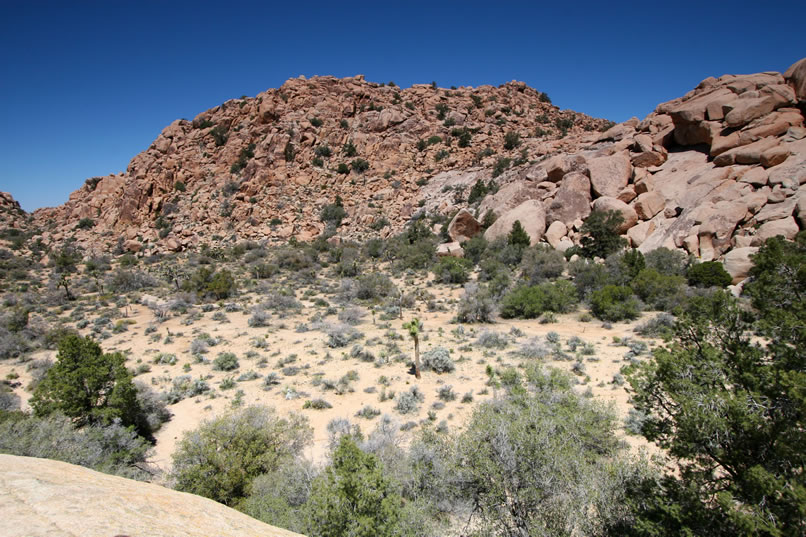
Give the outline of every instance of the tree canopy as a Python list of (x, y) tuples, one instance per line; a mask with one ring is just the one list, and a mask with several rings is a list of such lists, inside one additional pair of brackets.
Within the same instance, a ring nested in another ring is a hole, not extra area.
[(806, 534), (806, 476), (804, 472), (806, 436), (806, 353), (806, 237), (802, 232), (794, 243), (778, 238), (769, 239), (754, 257), (751, 282), (745, 287), (753, 308), (748, 308), (723, 291), (692, 300), (677, 322), (675, 342), (655, 352), (654, 359), (637, 367), (630, 376), (636, 407), (647, 415), (642, 434), (668, 451), (678, 470), (654, 485), (646, 483), (636, 489), (637, 518), (628, 533), (643, 535), (745, 535), (800, 536)]
[(38, 417), (57, 412), (74, 419), (78, 425), (91, 424), (109, 424), (118, 418), (124, 426), (135, 426), (141, 434), (147, 436), (149, 432), (137, 400), (137, 391), (131, 375), (124, 365), (124, 356), (120, 353), (103, 353), (100, 345), (91, 339), (74, 334), (68, 334), (59, 342), (56, 362), (35, 390), (30, 404)]

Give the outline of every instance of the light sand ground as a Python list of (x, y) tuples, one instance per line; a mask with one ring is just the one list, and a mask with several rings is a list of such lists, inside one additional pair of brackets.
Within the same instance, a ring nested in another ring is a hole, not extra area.
[[(398, 423), (427, 421), (433, 403), (438, 402), (437, 388), (450, 384), (458, 398), (433, 411), (435, 424), (445, 420), (451, 432), (458, 431), (470, 416), (475, 405), (496, 395), (496, 390), (488, 386), (487, 364), (494, 367), (519, 366), (528, 362), (512, 352), (531, 337), (557, 332), (565, 350), (568, 337), (577, 336), (595, 347), (594, 362), (584, 355), (585, 375), (578, 375), (580, 392), (589, 388), (595, 398), (612, 404), (623, 419), (630, 409), (626, 387), (613, 384), (613, 378), (625, 364), (626, 347), (614, 344), (614, 338), (635, 337), (633, 328), (653, 313), (631, 323), (615, 323), (611, 329), (604, 329), (599, 321), (579, 322), (580, 312), (558, 316), (558, 323), (540, 324), (535, 320), (503, 320), (487, 325), (461, 325), (466, 335), (459, 337), (453, 332), (460, 326), (453, 322), (455, 303), (462, 289), (431, 285), (428, 289), (448, 311), (426, 311), (425, 304), (404, 312), (404, 320), (417, 315), (425, 326), (421, 337), (421, 352), (440, 346), (449, 349), (456, 364), (455, 372), (439, 374), (425, 370), (419, 382), (402, 361), (379, 366), (348, 357), (353, 343), (344, 348), (327, 348), (327, 335), (319, 329), (300, 333), (295, 328), (321, 309), (304, 300), (305, 307), (299, 314), (280, 319), (273, 315), (267, 328), (248, 327), (249, 309), (226, 314), (227, 322), (213, 320), (214, 311), (205, 313), (193, 308), (202, 317), (189, 324), (187, 315), (176, 315), (157, 325), (151, 310), (139, 305), (127, 308), (128, 330), (101, 342), (105, 351), (124, 351), (132, 368), (143, 363), (151, 364), (151, 371), (137, 376), (136, 380), (149, 384), (157, 391), (169, 391), (172, 379), (184, 374), (206, 378), (215, 394), (195, 397), (170, 406), (174, 417), (157, 432), (153, 462), (166, 471), (171, 467), (171, 456), (184, 433), (197, 427), (201, 422), (230, 410), (240, 389), (242, 405), (263, 404), (274, 407), (282, 415), (296, 411), (307, 416), (314, 431), (314, 442), (304, 455), (320, 463), (328, 453), (327, 423), (336, 418), (348, 418), (366, 434), (372, 431), (379, 418), (368, 420), (354, 415), (367, 404), (393, 417)], [(399, 319), (374, 322), (369, 313), (356, 328), (364, 337), (356, 342), (377, 356), (384, 350), (390, 330), (403, 338), (395, 341), (405, 355), (413, 357), (413, 344)], [(211, 363), (199, 364), (190, 351), (191, 342), (202, 332), (224, 340), (205, 355), (210, 362), (222, 351), (237, 354), (241, 367), (233, 372), (213, 371)], [(416, 384), (426, 396), (417, 413), (402, 415), (395, 410), (395, 400), (379, 401), (381, 376), (389, 380), (386, 390), (401, 393)], [(350, 391), (340, 395), (312, 384), (318, 376), (336, 381), (351, 370), (359, 374)], [(23, 389), (31, 380), (25, 365), (4, 362), (0, 364), (0, 375), (4, 378), (12, 371), (19, 374), (19, 392), (25, 409), (30, 394)], [(485, 330), (506, 334), (510, 343), (503, 349), (485, 349), (475, 342), (478, 334)], [(253, 370), (262, 378), (237, 383), (233, 389), (220, 390), (220, 381)], [(291, 365), (301, 368), (296, 376), (284, 376), (276, 362), (296, 354), (297, 358)], [(270, 391), (263, 390), (263, 377), (273, 370), (284, 378)], [(329, 401), (333, 408), (323, 410), (303, 409), (305, 401), (319, 398)], [(176, 354), (177, 365), (159, 365), (152, 363), (158, 353)], [(544, 364), (570, 371), (575, 361), (548, 361)], [(646, 447), (646, 442), (634, 436), (623, 435), (632, 448)], [(266, 338), (268, 348), (256, 348), (249, 342), (254, 338)], [(304, 394), (296, 399), (286, 399), (287, 387)], [(462, 394), (473, 393), (473, 403), (461, 403)], [(53, 357), (54, 352), (38, 353), (34, 358)], [(147, 335), (145, 328), (154, 325), (158, 331)], [(336, 316), (328, 316), (324, 321), (338, 323)], [(512, 329), (519, 329), (524, 335), (511, 336)], [(248, 351), (256, 351), (258, 357), (246, 358)], [(374, 338), (380, 339), (379, 345), (367, 345)], [(239, 299), (258, 302), (258, 296)], [(375, 387), (376, 393), (365, 393), (365, 389)], [(267, 358), (267, 363), (259, 367), (260, 358)]]

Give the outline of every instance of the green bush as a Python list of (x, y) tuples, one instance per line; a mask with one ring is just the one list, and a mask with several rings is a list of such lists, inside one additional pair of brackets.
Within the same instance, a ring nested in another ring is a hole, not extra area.
[(575, 286), (570, 282), (563, 279), (553, 283), (545, 282), (536, 286), (524, 286), (514, 289), (502, 298), (500, 309), (502, 318), (524, 318), (529, 319), (536, 318), (547, 311), (557, 313), (566, 313), (574, 310), (578, 302)]
[(236, 355), (230, 352), (222, 352), (213, 360), (213, 370), (222, 371), (231, 371), (239, 368), (239, 362)]
[(709, 261), (693, 265), (689, 268), (686, 275), (689, 285), (697, 287), (717, 287), (724, 288), (731, 284), (732, 278), (720, 262), (714, 261)]
[(469, 272), (472, 268), (472, 262), (466, 259), (447, 256), (440, 258), (438, 262), (432, 270), (438, 280), (444, 283), (464, 283), (468, 281), (469, 277)]
[(351, 169), (357, 173), (361, 173), (369, 169), (370, 165), (369, 162), (364, 159), (359, 158), (354, 160), (350, 164)]
[(347, 215), (347, 213), (343, 206), (343, 203), (341, 197), (337, 195), (334, 203), (324, 206), (320, 213), (320, 219), (325, 223), (334, 228), (340, 227), (342, 221)]
[(149, 436), (150, 432), (137, 399), (137, 392), (131, 374), (125, 366), (125, 357), (120, 353), (103, 353), (100, 346), (89, 338), (83, 338), (76, 334), (68, 334), (59, 342), (56, 362), (36, 388), (30, 402), (32, 408), (37, 416), (61, 413), (75, 420), (75, 424), (108, 424), (117, 419), (125, 426), (135, 426), (141, 435)]
[(639, 314), (639, 304), (631, 289), (625, 286), (607, 285), (602, 288), (592, 293), (590, 299), (591, 307), (591, 311), (594, 316), (603, 321), (616, 322), (624, 320), (632, 320), (637, 318)]
[(504, 143), (504, 148), (507, 150), (513, 150), (521, 145), (521, 141), (520, 136), (516, 131), (510, 131), (505, 134)]
[(547, 280), (552, 280), (561, 276), (565, 268), (565, 259), (564, 254), (547, 245), (537, 245), (523, 251), (520, 268), (524, 279), (528, 281), (531, 285), (535, 285)]
[(306, 533), (314, 537), (389, 537), (397, 535), (397, 526), (401, 516), (403, 501), (388, 478), (384, 476), (383, 466), (375, 455), (362, 452), (349, 435), (342, 435), (333, 456), (333, 461), (321, 477), (314, 480), (309, 501), (311, 529)]
[(665, 247), (661, 247), (646, 253), (644, 257), (646, 268), (652, 268), (663, 274), (684, 276), (687, 268), (687, 259), (685, 254), (679, 250), (671, 250)]
[(342, 153), (343, 153), (345, 157), (351, 158), (357, 156), (357, 148), (350, 139), (349, 141), (345, 143), (342, 149)]
[(95, 222), (90, 218), (85, 217), (80, 219), (76, 226), (76, 229), (89, 229), (95, 226)]
[(665, 275), (652, 268), (647, 268), (640, 271), (632, 281), (630, 286), (638, 297), (646, 303), (659, 310), (670, 310), (675, 304), (673, 299), (680, 293), (685, 282), (685, 278), (677, 275)]
[(617, 211), (593, 211), (584, 222), (580, 230), (582, 234), (580, 253), (583, 257), (590, 258), (599, 257), (603, 259), (621, 249), (627, 244), (626, 240), (619, 235), (618, 228), (623, 222), (623, 216)]
[(435, 348), (427, 351), (422, 354), (422, 365), (423, 369), (433, 371), (439, 373), (451, 372), (455, 370), (455, 366), (453, 361), (451, 358), (449, 350), (443, 347), (435, 347)]
[(226, 505), (233, 506), (246, 496), (253, 480), (259, 475), (274, 471), (301, 452), (304, 446), (310, 442), (312, 435), (306, 419), (295, 415), (280, 419), (271, 407), (251, 406), (205, 422), (196, 429), (185, 433), (173, 455), (173, 466), (171, 473), (176, 489), (210, 498)]
[(516, 220), (513, 224), (510, 232), (507, 237), (507, 243), (513, 246), (526, 248), (530, 245), (531, 241), (530, 237), (525, 231), (520, 221)]
[(474, 237), (462, 243), (461, 245), (464, 252), (464, 258), (472, 262), (474, 265), (479, 263), (487, 247), (488, 243), (483, 234), (479, 234)]
[(495, 309), (495, 305), (489, 289), (482, 287), (475, 283), (470, 283), (465, 286), (465, 290), (459, 301), (457, 309), (457, 321), (464, 323), (491, 323)]

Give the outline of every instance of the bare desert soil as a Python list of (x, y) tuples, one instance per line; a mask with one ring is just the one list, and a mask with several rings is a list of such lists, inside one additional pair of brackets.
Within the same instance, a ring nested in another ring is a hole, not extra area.
[[(646, 313), (636, 321), (605, 328), (599, 320), (579, 321), (584, 310), (557, 316), (557, 323), (540, 324), (537, 320), (499, 320), (491, 324), (458, 324), (453, 320), (461, 287), (424, 282), (417, 285), (433, 295), (431, 312), (424, 302), (404, 311), (403, 318), (381, 320), (381, 316), (356, 303), (366, 314), (355, 328), (360, 337), (341, 348), (329, 348), (325, 325), (339, 324), (336, 314), (327, 315), (312, 293), (295, 292), (304, 307), (290, 316), (272, 314), (266, 327), (250, 327), (248, 322), (254, 305), (262, 299), (254, 292), (242, 294), (205, 311), (198, 305), (159, 322), (153, 310), (136, 302), (141, 298), (134, 293), (112, 324), (121, 321), (128, 328), (100, 342), (105, 352), (125, 352), (130, 368), (143, 371), (134, 380), (149, 384), (157, 392), (169, 392), (174, 378), (184, 375), (205, 379), (212, 390), (169, 406), (173, 416), (158, 432), (152, 461), (165, 471), (171, 468), (171, 456), (184, 433), (197, 427), (201, 422), (239, 406), (261, 404), (273, 406), (282, 416), (296, 411), (309, 419), (315, 438), (305, 455), (315, 461), (323, 461), (329, 449), (328, 423), (335, 418), (347, 418), (366, 434), (372, 431), (379, 417), (357, 417), (357, 412), (367, 405), (392, 416), (398, 424), (407, 424), (412, 432), (429, 421), (441, 429), (456, 433), (471, 416), (474, 406), (497, 395), (503, 389), (490, 383), (487, 368), (523, 367), (531, 360), (518, 355), (519, 347), (536, 336), (544, 344), (549, 333), (557, 333), (565, 358), (550, 356), (539, 361), (570, 372), (580, 360), (585, 370), (576, 365), (577, 389), (612, 406), (621, 418), (627, 418), (630, 407), (626, 385), (614, 379), (629, 360), (623, 338), (638, 340), (633, 328), (656, 314)], [(448, 349), (457, 369), (441, 374), (425, 370), (417, 381), (407, 363), (413, 358), (413, 343), (402, 323), (416, 316), (424, 323), (419, 345), (423, 353), (440, 346)], [(23, 410), (28, 408), (30, 374), (24, 363), (0, 362), (0, 377), (16, 373)], [(395, 396), (417, 385), (426, 398), (415, 413), (402, 414), (395, 409)], [(212, 362), (221, 351), (236, 354), (240, 366), (234, 371), (214, 371)], [(192, 341), (204, 333), (220, 342), (201, 355), (191, 354)], [(484, 331), (500, 334), (506, 344), (501, 348), (486, 348), (477, 340)], [(350, 355), (355, 343), (376, 357), (375, 362), (363, 361)], [(589, 345), (587, 353), (569, 351), (567, 343), (574, 335)], [(437, 390), (449, 384), (457, 398), (440, 402)], [(623, 433), (625, 439), (635, 450), (647, 446), (643, 439)], [(177, 356), (175, 365), (154, 363), (161, 352)], [(323, 409), (305, 408), (306, 401), (325, 400), (333, 407)], [(276, 371), (279, 382), (265, 390), (264, 378)], [(55, 350), (36, 353), (33, 359), (55, 358)], [(90, 335), (94, 314), (88, 313), (89, 326), (79, 332)], [(253, 380), (236, 380), (248, 371), (256, 374)], [(353, 379), (332, 389), (346, 375)], [(649, 351), (658, 341), (646, 340)], [(398, 359), (379, 364), (384, 356)], [(240, 311), (225, 311), (237, 303)], [(220, 384), (230, 378), (232, 387)]]

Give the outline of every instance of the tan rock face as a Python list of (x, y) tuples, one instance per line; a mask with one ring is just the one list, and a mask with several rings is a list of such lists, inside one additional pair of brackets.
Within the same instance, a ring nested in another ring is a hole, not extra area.
[(482, 232), (482, 226), (467, 209), (461, 209), (454, 217), (448, 225), (448, 234), (454, 242), (460, 243), (470, 239)]
[(803, 58), (788, 68), (784, 75), (785, 78), (793, 87), (798, 99), (802, 100), (806, 100), (806, 58)]
[(664, 209), (665, 205), (665, 198), (659, 193), (654, 191), (642, 194), (637, 197), (633, 205), (634, 210), (638, 218), (642, 220), (649, 220)]
[(608, 157), (595, 158), (588, 161), (588, 168), (590, 172), (591, 185), (594, 193), (598, 196), (607, 196), (616, 198), (621, 190), (628, 184), (632, 174), (632, 167), (629, 157), (624, 154), (621, 153)]
[(594, 201), (594, 210), (601, 211), (615, 211), (620, 213), (624, 220), (619, 229), (619, 233), (624, 233), (638, 222), (638, 216), (636, 210), (619, 199), (607, 197), (600, 197)]
[(566, 175), (561, 182), (560, 187), (556, 192), (552, 201), (547, 208), (547, 222), (561, 221), (568, 226), (578, 219), (585, 219), (590, 214), (591, 192), (590, 181), (587, 176), (577, 172), (573, 172)]
[(723, 262), (724, 269), (731, 275), (733, 284), (737, 284), (749, 276), (749, 272), (753, 265), (751, 257), (759, 250), (755, 247), (743, 247), (736, 248), (725, 254)]
[(536, 200), (528, 200), (517, 207), (501, 215), (485, 232), (484, 236), (488, 241), (492, 241), (500, 237), (506, 237), (510, 232), (515, 221), (519, 221), (530, 238), (532, 246), (536, 244), (542, 239), (546, 229), (546, 215), (542, 203)]
[(211, 500), (190, 494), (175, 491), (156, 485), (134, 481), (93, 471), (85, 468), (56, 461), (0, 454), (0, 507), (0, 533), (5, 537), (62, 537), (132, 535), (146, 535), (154, 537), (245, 537), (250, 536), (293, 537), (299, 534), (265, 524)]

